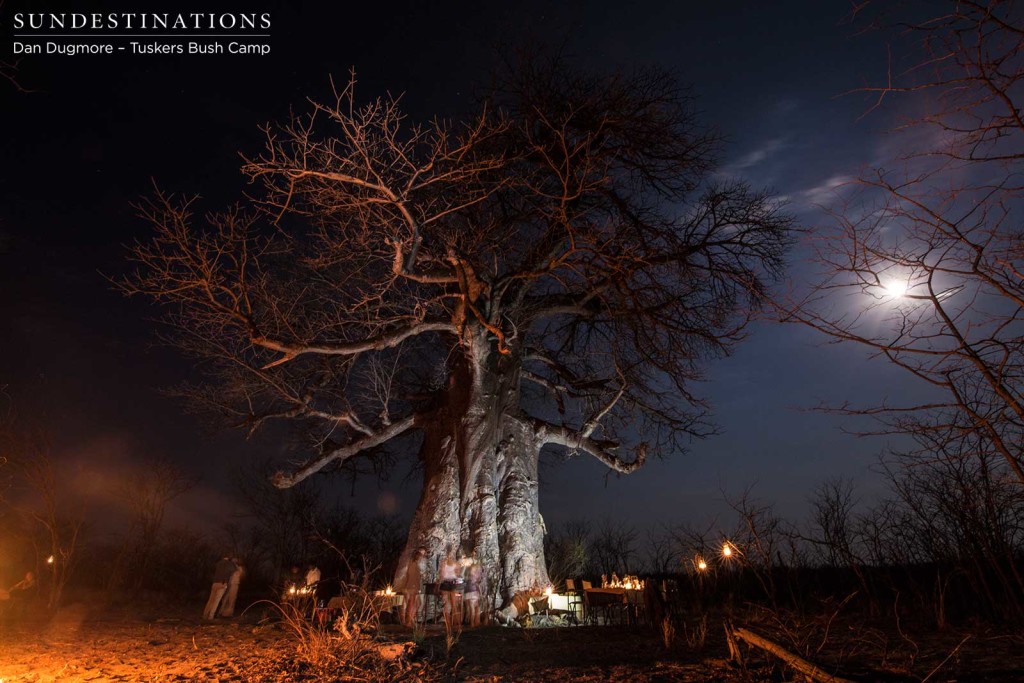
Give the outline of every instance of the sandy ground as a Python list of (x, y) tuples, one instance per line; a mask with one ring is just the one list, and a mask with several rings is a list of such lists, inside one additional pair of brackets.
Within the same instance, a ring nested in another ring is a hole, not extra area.
[(140, 619), (121, 615), (97, 615), (72, 605), (48, 623), (26, 621), (7, 625), (0, 633), (0, 683), (40, 683), (52, 681), (400, 681), (461, 681), (481, 683), (569, 680), (583, 683), (593, 681), (738, 681), (742, 679), (721, 660), (682, 648), (667, 654), (652, 631), (615, 627), (539, 629), (513, 629), (493, 627), (464, 631), (450, 642), (441, 627), (433, 626), (416, 635), (417, 645), (411, 644), (412, 632), (397, 626), (383, 627), (378, 640), (409, 644), (410, 656), (386, 665), (343, 671), (333, 666), (310, 666), (309, 642), (304, 642), (286, 623), (262, 621), (254, 615), (235, 620), (219, 620), (209, 624), (193, 617)]
[(239, 622), (203, 623), (198, 620), (173, 619), (146, 621), (117, 618), (91, 618), (83, 608), (72, 607), (63, 611), (49, 624), (23, 623), (8, 628), (0, 637), (0, 678), (3, 682), (84, 681), (197, 680), (242, 681), (258, 679), (263, 660), (277, 661), (295, 652), (295, 643), (280, 630), (261, 628)]
[[(747, 674), (726, 663), (726, 648), (720, 628), (708, 629), (707, 640), (699, 648), (681, 636), (669, 651), (652, 630), (621, 627), (514, 629), (491, 627), (464, 632), (450, 641), (438, 626), (416, 634), (396, 626), (383, 627), (377, 641), (407, 643), (407, 656), (388, 662), (373, 653), (342, 666), (337, 658), (324, 657), (323, 647), (334, 648), (336, 634), (316, 632), (314, 640), (302, 639), (286, 624), (251, 613), (239, 619), (206, 623), (190, 615), (174, 618), (142, 618), (121, 614), (95, 614), (80, 606), (70, 606), (48, 622), (25, 620), (0, 627), (0, 683), (64, 681), (393, 681), (493, 683), (567, 681), (574, 683), (700, 681), (723, 682), (786, 680), (768, 660), (752, 656)], [(867, 651), (843, 662), (842, 674), (859, 681), (920, 681), (931, 673), (928, 681), (1024, 681), (1024, 638), (980, 632), (958, 646), (964, 636), (951, 632), (917, 640), (913, 657), (888, 644), (886, 659)], [(844, 646), (838, 638), (833, 652)]]

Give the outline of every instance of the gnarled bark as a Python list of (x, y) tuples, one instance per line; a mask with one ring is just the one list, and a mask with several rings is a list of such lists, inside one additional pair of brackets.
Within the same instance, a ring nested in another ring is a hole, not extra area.
[(427, 428), (420, 455), (424, 463), (424, 486), (394, 583), (403, 586), (409, 560), (420, 546), (428, 550), (424, 580), (434, 582), (440, 561), (449, 548), (474, 554), (484, 570), (486, 596), (502, 605), (510, 601), (517, 593), (540, 589), (548, 584), (543, 552), (543, 534), (539, 521), (537, 472), (539, 444), (529, 423), (514, 417), (519, 409), (520, 356), (514, 352), (498, 354), (483, 331), (471, 336), (452, 373), (444, 404)]

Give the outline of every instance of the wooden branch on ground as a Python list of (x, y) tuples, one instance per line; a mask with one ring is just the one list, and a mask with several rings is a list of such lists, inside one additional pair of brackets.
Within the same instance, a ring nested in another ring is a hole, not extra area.
[(765, 651), (780, 659), (793, 669), (801, 673), (810, 680), (822, 683), (853, 683), (848, 679), (842, 678), (831, 674), (802, 658), (790, 652), (776, 643), (752, 632), (744, 628), (731, 628), (727, 623), (726, 628), (727, 638), (730, 643), (730, 649), (732, 653), (734, 639), (742, 640), (751, 646)]
[(730, 661), (738, 665), (741, 669), (745, 669), (743, 655), (735, 636), (733, 628), (730, 622), (726, 621), (724, 625), (725, 634), (728, 648)]

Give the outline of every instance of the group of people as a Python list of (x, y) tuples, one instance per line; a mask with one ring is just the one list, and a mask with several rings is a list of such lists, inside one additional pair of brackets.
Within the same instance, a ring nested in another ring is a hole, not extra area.
[[(481, 620), (480, 601), (483, 590), (483, 574), (481, 564), (471, 555), (461, 552), (457, 558), (453, 547), (448, 546), (439, 566), (437, 585), (442, 602), (442, 609), (446, 627), (452, 629), (461, 627), (465, 620), (471, 628), (479, 626)], [(405, 604), (402, 621), (407, 626), (414, 626), (420, 607), (420, 596), (423, 591), (423, 566), (427, 553), (426, 549), (421, 547), (416, 551), (407, 568), (405, 584), (403, 591)]]
[[(449, 629), (460, 628), (465, 623), (471, 628), (481, 624), (481, 596), (484, 591), (482, 567), (475, 557), (467, 553), (456, 553), (454, 547), (448, 546), (437, 568), (436, 594), (440, 595), (445, 624)], [(242, 562), (237, 558), (225, 556), (216, 563), (210, 593), (203, 615), (205, 620), (213, 620), (216, 616), (233, 617), (238, 589), (244, 573)], [(404, 598), (402, 621), (407, 626), (415, 625), (421, 605), (421, 597), (424, 591), (423, 580), (427, 550), (419, 547), (409, 563), (403, 590)], [(282, 602), (315, 605), (318, 591), (322, 583), (320, 569), (311, 564), (303, 576), (298, 566), (294, 566), (286, 573), (282, 594)]]
[(244, 567), (240, 559), (224, 556), (215, 566), (210, 595), (204, 610), (204, 620), (212, 620), (218, 615), (227, 618), (233, 617), (237, 598), (238, 589), (244, 574)]
[[(204, 619), (211, 620), (218, 616), (229, 618), (234, 616), (239, 586), (245, 573), (244, 565), (238, 557), (223, 556), (215, 565), (210, 594), (203, 613)], [(307, 603), (314, 604), (316, 593), (321, 583), (321, 571), (314, 565), (310, 565), (304, 575), (296, 564), (286, 573), (281, 598), (282, 602), (291, 602), (303, 605)]]

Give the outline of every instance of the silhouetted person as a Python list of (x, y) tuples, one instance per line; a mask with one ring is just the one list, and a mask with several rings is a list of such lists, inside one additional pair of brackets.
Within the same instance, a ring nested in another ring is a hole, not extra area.
[(403, 623), (407, 626), (414, 626), (419, 608), (419, 600), (422, 589), (422, 563), (426, 555), (426, 548), (419, 547), (415, 552), (408, 564), (403, 590), (404, 602)]
[(236, 566), (235, 570), (229, 579), (227, 590), (221, 604), (220, 612), (219, 613), (221, 617), (233, 617), (240, 582), (244, 575), (244, 566), (238, 558), (234, 558), (234, 562)]
[(204, 619), (209, 620), (214, 619), (218, 607), (222, 598), (227, 590), (232, 575), (237, 568), (235, 564), (229, 557), (225, 556), (219, 561), (215, 567), (212, 585), (210, 595), (204, 611)]
[(310, 564), (305, 575), (305, 586), (310, 589), (315, 588), (321, 579), (321, 571), (316, 565)]

